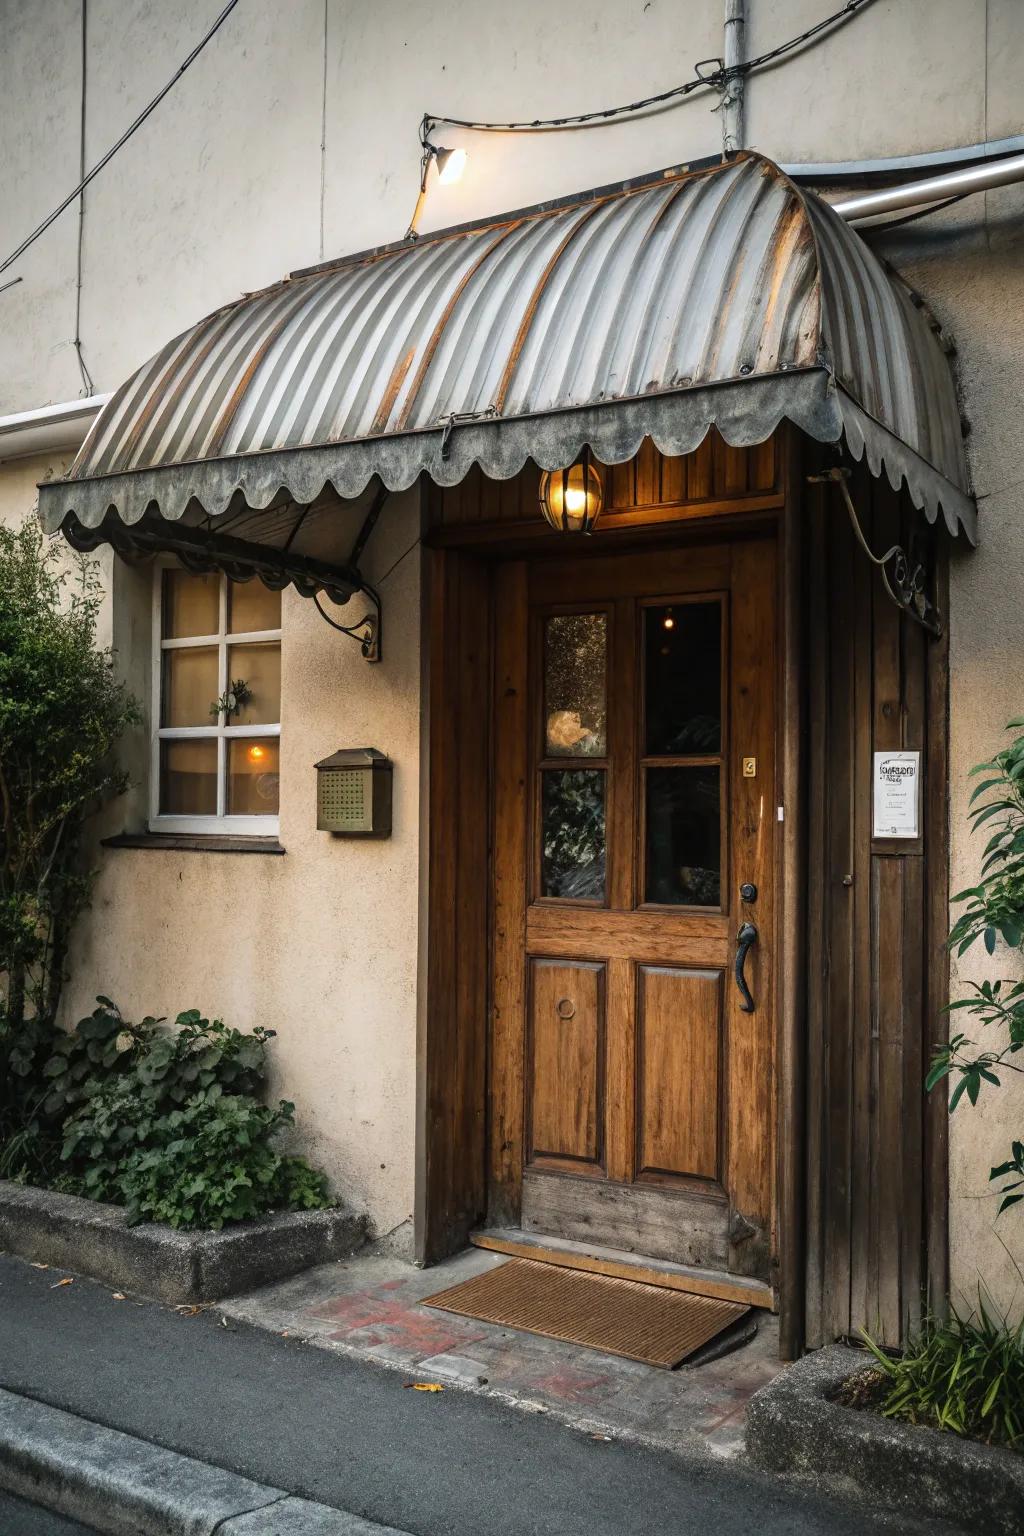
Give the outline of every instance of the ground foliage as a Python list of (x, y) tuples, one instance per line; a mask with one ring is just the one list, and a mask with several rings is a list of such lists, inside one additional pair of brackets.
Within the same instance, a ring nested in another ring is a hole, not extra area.
[(39, 1029), (29, 1079), (32, 1118), (0, 1150), (0, 1173), (127, 1207), (130, 1221), (158, 1220), (179, 1228), (216, 1228), (271, 1211), (320, 1208), (329, 1203), (325, 1178), (302, 1159), (281, 1150), (280, 1141), (293, 1124), (294, 1106), (283, 1100), (274, 1107), (264, 1102), (268, 1044), (275, 1032), (258, 1028), (247, 1034), (191, 1011), (179, 1015), (173, 1028), (150, 1016), (137, 1025), (127, 1022), (108, 998), (98, 998), (96, 1010), (68, 1033), (52, 1027), (44, 1051)]
[(877, 1364), (877, 1372), (857, 1374), (846, 1383), (844, 1400), (854, 1406), (874, 1407), (887, 1417), (941, 1429), (988, 1443), (1024, 1451), (1024, 1320), (1014, 1329), (979, 1302), (978, 1310), (965, 1318), (953, 1311), (946, 1319), (927, 1321), (919, 1336), (900, 1358), (891, 1356), (867, 1339)]

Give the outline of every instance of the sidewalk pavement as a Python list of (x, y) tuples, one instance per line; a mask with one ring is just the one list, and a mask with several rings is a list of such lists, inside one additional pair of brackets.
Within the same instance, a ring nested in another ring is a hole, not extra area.
[(98, 1284), (66, 1276), (0, 1257), (0, 1387), (137, 1438), (143, 1459), (159, 1446), (255, 1482), (419, 1536), (615, 1536), (647, 1527), (681, 1536), (749, 1536), (865, 1536), (896, 1529), (906, 1536), (940, 1536), (936, 1525), (910, 1524), (842, 1502), (831, 1489), (795, 1489), (709, 1456), (675, 1455), (561, 1425), (544, 1413), (527, 1414), (451, 1386), (439, 1393), (407, 1390), (416, 1377), (259, 1331), (205, 1311), (179, 1312), (116, 1295)]
[(371, 1248), (342, 1261), (320, 1266), (261, 1290), (216, 1304), (216, 1309), (229, 1318), (356, 1357), (488, 1396), (513, 1406), (547, 1414), (574, 1427), (673, 1451), (730, 1458), (743, 1453), (745, 1411), (751, 1395), (780, 1372), (777, 1320), (770, 1313), (752, 1310), (736, 1325), (743, 1347), (715, 1358), (722, 1342), (714, 1341), (678, 1370), (668, 1371), (560, 1341), (422, 1306), (422, 1299), (507, 1261), (499, 1254), (474, 1248), (425, 1270)]

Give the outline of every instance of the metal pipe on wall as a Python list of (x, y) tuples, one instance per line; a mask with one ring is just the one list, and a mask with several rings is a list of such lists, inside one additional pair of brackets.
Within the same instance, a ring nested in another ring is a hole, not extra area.
[[(727, 74), (721, 100), (723, 143), (723, 159), (745, 147), (744, 101), (745, 77), (742, 73)], [(744, 63), (746, 58), (745, 28), (746, 16), (746, 0), (726, 0), (725, 12), (723, 50), (723, 62), (726, 72)]]
[(847, 220), (857, 220), (995, 188), (1024, 180), (1024, 154), (1022, 154), (911, 183), (877, 190), (838, 201), (832, 205), (835, 211)]

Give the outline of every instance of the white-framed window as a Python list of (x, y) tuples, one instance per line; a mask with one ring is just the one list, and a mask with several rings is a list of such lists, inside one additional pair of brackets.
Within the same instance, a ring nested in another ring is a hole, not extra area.
[[(241, 584), (218, 574), (194, 574), (176, 566), (159, 565), (155, 572), (153, 612), (153, 723), (150, 831), (159, 832), (211, 833), (273, 836), (278, 833), (281, 690), (281, 594), (268, 590), (258, 578)], [(236, 684), (234, 710), (221, 709)]]

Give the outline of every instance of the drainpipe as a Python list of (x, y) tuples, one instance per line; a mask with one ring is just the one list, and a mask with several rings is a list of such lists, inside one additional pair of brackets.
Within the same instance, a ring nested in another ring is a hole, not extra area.
[[(745, 147), (744, 105), (745, 77), (742, 73), (727, 77), (721, 100), (723, 143), (723, 159)], [(726, 0), (723, 49), (723, 63), (727, 72), (746, 61), (745, 29), (746, 13), (746, 0)]]
[(957, 198), (1009, 184), (1024, 181), (1024, 153), (900, 186), (876, 190), (838, 201), (832, 205), (835, 211), (847, 220), (857, 220), (951, 198)]

